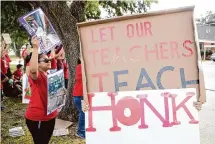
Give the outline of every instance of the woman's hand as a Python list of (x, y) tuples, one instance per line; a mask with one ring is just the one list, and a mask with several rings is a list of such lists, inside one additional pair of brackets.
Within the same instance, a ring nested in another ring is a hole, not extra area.
[(87, 112), (90, 108), (88, 104), (83, 100), (81, 102), (82, 110), (83, 112)]
[(39, 42), (37, 37), (35, 36), (33, 36), (31, 41), (33, 48), (34, 48), (38, 49), (39, 47)]
[(202, 108), (202, 102), (193, 102), (193, 105), (199, 112)]

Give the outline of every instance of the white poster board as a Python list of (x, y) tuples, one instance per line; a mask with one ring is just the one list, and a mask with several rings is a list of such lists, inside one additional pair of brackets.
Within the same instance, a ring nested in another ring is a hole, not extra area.
[(86, 114), (86, 144), (200, 144), (200, 137), (198, 119), (198, 111), (193, 107), (193, 103), (196, 99), (196, 90), (192, 87), (187, 89), (175, 89), (155, 90), (133, 91), (127, 91), (115, 93), (99, 92), (88, 95), (91, 108)]
[(7, 33), (2, 33), (2, 36), (5, 41), (6, 44), (11, 44), (12, 42), (10, 35)]
[(54, 73), (50, 74), (47, 76), (48, 80), (48, 103), (47, 114), (49, 114), (56, 110), (56, 109), (60, 108), (65, 105), (65, 101), (66, 95), (64, 93), (65, 83), (64, 78), (64, 74), (63, 70), (64, 69), (60, 70)]
[(31, 95), (30, 91), (30, 87), (28, 82), (28, 78), (26, 73), (24, 73), (22, 79), (22, 83), (23, 87), (21, 88), (23, 88), (22, 99), (22, 103), (24, 104), (28, 104), (30, 100)]

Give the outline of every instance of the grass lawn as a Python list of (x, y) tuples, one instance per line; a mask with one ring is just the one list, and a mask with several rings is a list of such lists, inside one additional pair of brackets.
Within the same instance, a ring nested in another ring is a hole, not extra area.
[(16, 66), (17, 65), (11, 64), (10, 63), (10, 68), (12, 73), (17, 69)]
[(10, 58), (12, 61), (18, 58), (16, 55), (11, 55)]
[[(6, 108), (2, 111), (1, 112), (1, 144), (33, 144), (32, 138), (30, 133), (29, 132), (25, 123), (24, 113), (27, 106), (27, 105), (21, 103), (21, 99), (7, 98), (6, 97), (3, 103)], [(70, 133), (68, 136), (56, 137), (52, 137), (50, 144), (85, 144), (85, 141), (78, 138), (74, 136), (76, 131), (76, 127), (77, 126), (73, 125), (69, 128)], [(24, 129), (25, 133), (25, 135), (20, 137), (14, 138), (10, 137), (9, 134), (9, 129), (13, 128), (16, 127), (21, 127)]]

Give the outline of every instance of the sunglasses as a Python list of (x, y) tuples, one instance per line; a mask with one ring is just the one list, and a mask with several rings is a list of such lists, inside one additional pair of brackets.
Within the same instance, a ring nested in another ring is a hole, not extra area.
[(48, 63), (52, 60), (50, 59), (40, 59), (39, 62), (43, 62)]

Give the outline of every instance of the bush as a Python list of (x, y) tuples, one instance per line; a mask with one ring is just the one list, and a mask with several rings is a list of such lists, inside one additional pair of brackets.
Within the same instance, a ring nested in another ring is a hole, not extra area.
[[(206, 57), (207, 57), (213, 54), (212, 50), (206, 50)], [(202, 49), (201, 51), (201, 57), (205, 56), (204, 55), (204, 51)]]

